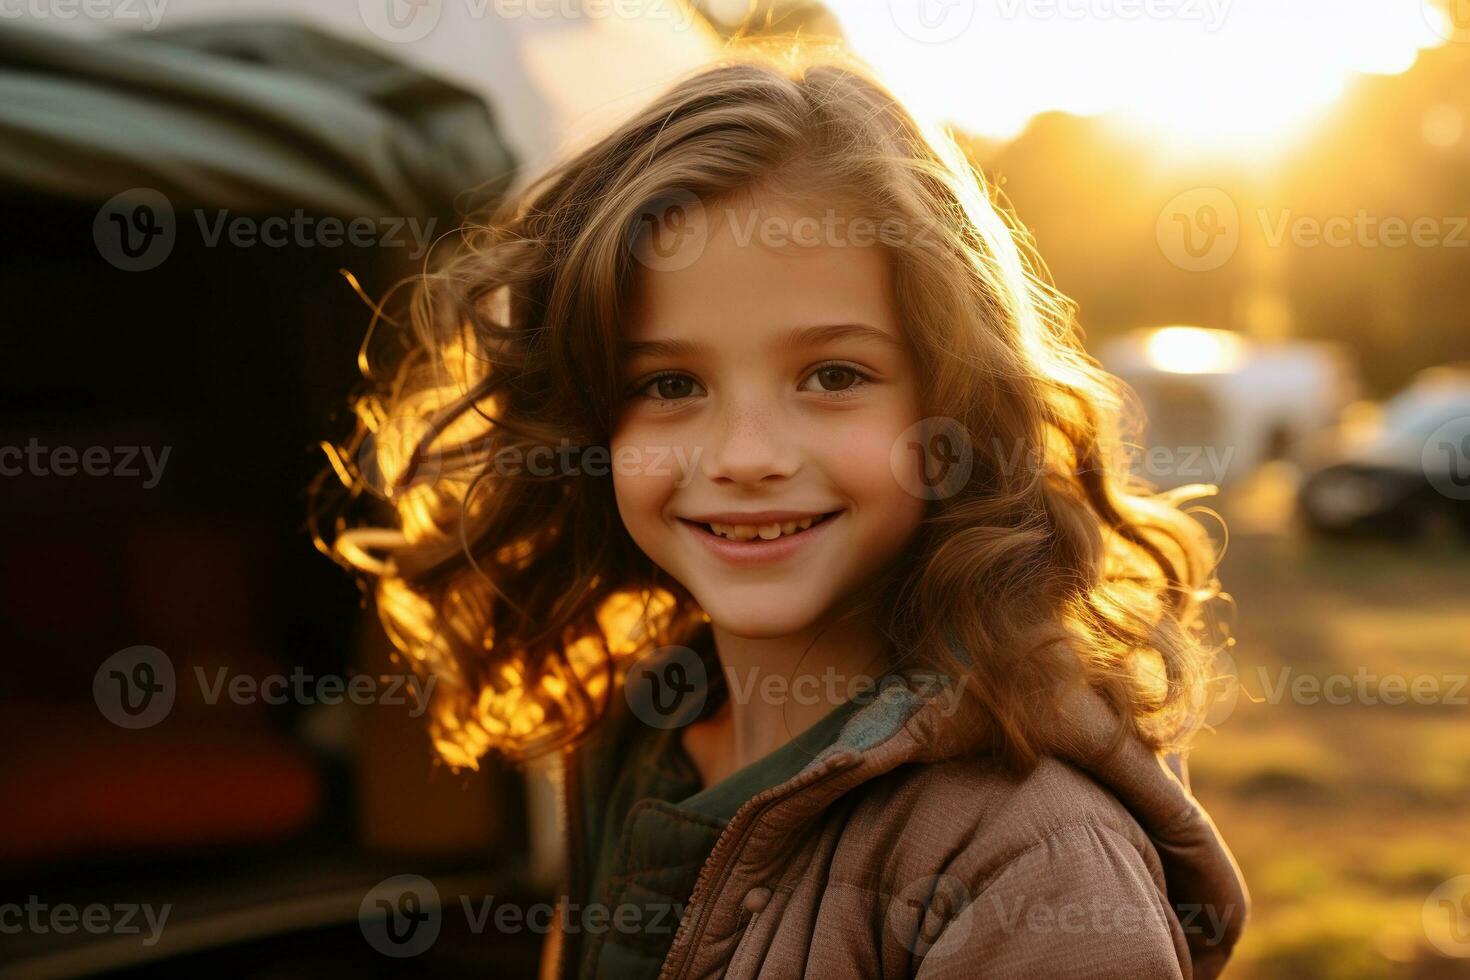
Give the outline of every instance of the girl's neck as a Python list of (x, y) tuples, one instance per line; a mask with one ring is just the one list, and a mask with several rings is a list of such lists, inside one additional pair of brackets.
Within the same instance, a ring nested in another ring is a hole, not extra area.
[(744, 638), (712, 623), (715, 644), (730, 696), (712, 717), (686, 731), (686, 742), (708, 785), (777, 749), (801, 734), (849, 699), (876, 683), (887, 665), (887, 648), (870, 614), (819, 625), (798, 634), (774, 638)]

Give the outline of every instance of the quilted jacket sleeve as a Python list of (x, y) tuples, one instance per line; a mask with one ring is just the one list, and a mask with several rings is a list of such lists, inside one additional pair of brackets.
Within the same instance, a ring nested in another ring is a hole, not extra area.
[(1190, 957), (1179, 919), (1172, 912), (1138, 848), (1111, 828), (1089, 823), (1066, 824), (1011, 860), (975, 888), (973, 894), (940, 931), (922, 959), (916, 961), (918, 980), (948, 980), (981, 976), (990, 979), (1049, 977), (1175, 980), (1192, 978)]

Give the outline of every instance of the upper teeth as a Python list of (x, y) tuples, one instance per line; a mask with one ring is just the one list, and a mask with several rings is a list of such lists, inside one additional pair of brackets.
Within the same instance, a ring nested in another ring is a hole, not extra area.
[(809, 528), (818, 517), (807, 517), (799, 520), (758, 525), (752, 524), (734, 524), (712, 523), (708, 525), (713, 533), (738, 541), (748, 541), (758, 537), (764, 540), (772, 540), (784, 534), (790, 534)]

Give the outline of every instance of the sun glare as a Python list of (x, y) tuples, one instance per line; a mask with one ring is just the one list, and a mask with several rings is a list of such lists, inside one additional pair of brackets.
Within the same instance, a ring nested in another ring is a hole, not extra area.
[(1323, 117), (1359, 74), (1399, 74), (1411, 68), (1421, 51), (1446, 43), (1448, 15), (1431, 0), (1387, 3), (1376, 0), (914, 0), (919, 13), (899, 15), (900, 5), (856, 1), (834, 4), (852, 45), (921, 115), (991, 138), (1013, 138), (1035, 115), (1052, 110), (1106, 117), (1122, 129), (1147, 134), (1172, 154), (1204, 154), (1256, 161), (1274, 157)]

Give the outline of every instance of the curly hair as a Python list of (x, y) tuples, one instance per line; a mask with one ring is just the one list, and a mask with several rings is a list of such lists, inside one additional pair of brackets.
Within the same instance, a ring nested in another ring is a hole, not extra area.
[[(706, 618), (691, 595), (643, 555), (619, 520), (610, 478), (530, 461), (606, 450), (619, 413), (618, 323), (635, 283), (638, 216), (677, 200), (707, 201), (756, 184), (788, 184), (807, 194), (838, 193), (882, 220), (925, 230), (924, 243), (889, 248), (897, 303), (922, 378), (926, 413), (962, 425), (975, 451), (964, 485), (931, 502), (913, 542), (872, 588), (887, 639), (905, 661), (969, 676), (988, 751), (1019, 772), (1053, 747), (1062, 678), (1079, 676), (1108, 699), (1132, 733), (1158, 749), (1179, 745), (1198, 727), (1213, 645), (1209, 601), (1219, 595), (1213, 542), (1183, 503), (1210, 487), (1156, 495), (1127, 472), (1125, 391), (1082, 349), (1074, 304), (1062, 295), (999, 194), (949, 137), (931, 134), (864, 71), (849, 65), (741, 56), (699, 72), (462, 233), (462, 247), (440, 267), (413, 279), (404, 358), (355, 396), (357, 430), (343, 444), (324, 444), (330, 460), (313, 492), (335, 475), (348, 490), (322, 549), (375, 584), (377, 610), (389, 639), (419, 672), (436, 676), (428, 722), (440, 756), (451, 766), (474, 766), (490, 750), (516, 761), (569, 744), (591, 731), (639, 653), (688, 639)], [(387, 503), (363, 514), (366, 489)]]

